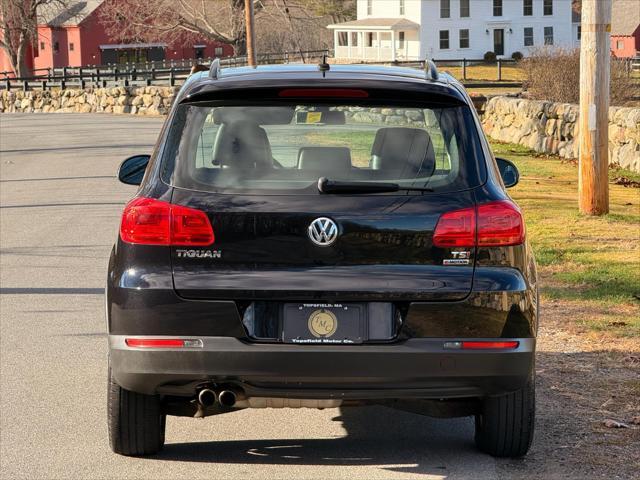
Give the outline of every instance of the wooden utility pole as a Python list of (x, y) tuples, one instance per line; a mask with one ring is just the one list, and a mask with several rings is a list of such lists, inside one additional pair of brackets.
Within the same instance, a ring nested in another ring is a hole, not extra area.
[(579, 208), (582, 213), (592, 215), (601, 215), (609, 212), (608, 175), (608, 121), (610, 82), (610, 60), (611, 0), (582, 0), (580, 72), (579, 161)]
[(256, 66), (255, 43), (254, 20), (254, 13), (253, 0), (245, 0), (245, 13), (246, 35), (247, 57), (249, 66)]

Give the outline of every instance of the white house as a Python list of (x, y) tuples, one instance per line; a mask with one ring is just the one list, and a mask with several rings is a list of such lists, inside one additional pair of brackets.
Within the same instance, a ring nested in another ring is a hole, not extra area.
[(367, 61), (420, 60), (433, 58), (437, 60), (468, 59), (481, 59), (487, 51), (494, 51), (499, 57), (507, 58), (517, 51), (526, 55), (530, 49), (546, 45), (553, 45), (567, 47), (575, 46), (577, 42), (575, 28), (572, 24), (572, 0), (357, 0), (357, 20), (328, 26), (334, 33), (335, 58), (357, 61)]

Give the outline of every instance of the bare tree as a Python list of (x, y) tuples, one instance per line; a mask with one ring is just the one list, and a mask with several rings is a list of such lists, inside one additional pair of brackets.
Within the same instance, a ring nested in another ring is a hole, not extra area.
[[(578, 103), (580, 90), (580, 49), (566, 49), (555, 47), (541, 47), (534, 50), (519, 63), (525, 73), (525, 80), (524, 85), (529, 98), (562, 103)], [(611, 58), (610, 104), (617, 106), (634, 105), (638, 103), (634, 98), (637, 88), (624, 60)]]
[(332, 23), (338, 23), (353, 19), (356, 17), (356, 0), (290, 0), (289, 3), (293, 5), (298, 6), (310, 14), (319, 17), (329, 17)]
[(337, 23), (355, 18), (355, 0), (267, 0), (263, 1), (264, 7), (258, 20), (258, 27), (257, 31), (258, 43), (263, 52), (275, 52), (288, 51), (301, 52), (305, 50), (316, 50), (332, 48), (333, 36), (325, 27), (330, 23)]
[[(234, 46), (236, 54), (241, 55), (246, 52), (246, 31), (244, 13), (244, 0), (107, 0), (101, 11), (101, 20), (112, 37), (122, 41), (171, 41), (204, 38)], [(256, 30), (258, 39), (268, 39), (268, 45), (259, 44), (262, 50), (272, 50), (269, 46), (288, 45), (285, 49), (301, 50), (311, 43), (310, 35), (322, 34), (327, 23), (343, 21), (355, 17), (355, 0), (253, 0), (256, 19)], [(318, 19), (329, 19), (323, 25)]]
[[(107, 0), (101, 11), (101, 20), (109, 34), (114, 38), (125, 41), (164, 41), (168, 42), (190, 38), (203, 38), (222, 43), (233, 45), (237, 54), (244, 54), (246, 50), (246, 31), (244, 13), (244, 0)], [(262, 11), (263, 1), (253, 0), (256, 13)]]
[(30, 72), (26, 60), (26, 54), (31, 43), (37, 40), (38, 15), (46, 12), (50, 14), (65, 8), (67, 2), (63, 0), (0, 0), (0, 46), (5, 52), (10, 62), (11, 67), (17, 77), (29, 76)]

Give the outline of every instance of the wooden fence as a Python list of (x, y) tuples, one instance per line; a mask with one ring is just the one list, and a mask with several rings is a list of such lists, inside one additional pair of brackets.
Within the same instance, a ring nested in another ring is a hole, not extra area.
[[(193, 64), (210, 64), (213, 59), (191, 59), (176, 61), (169, 60), (134, 64), (110, 65), (40, 69), (34, 73), (39, 74), (29, 77), (11, 77), (8, 72), (0, 72), (0, 89), (21, 89), (25, 91), (32, 89), (71, 88), (127, 86), (172, 86), (181, 84), (189, 75)], [(275, 53), (265, 53), (257, 56), (257, 63), (262, 64), (278, 64), (302, 61), (306, 63), (318, 61), (329, 53), (327, 49), (310, 51)], [(226, 67), (246, 66), (248, 62), (246, 56), (220, 58), (221, 66)]]
[[(11, 90), (19, 89), (25, 91), (35, 89), (103, 87), (128, 86), (171, 86), (180, 85), (189, 75), (193, 64), (209, 64), (213, 59), (190, 60), (177, 61), (161, 61), (132, 64), (53, 68), (38, 71), (43, 73), (25, 78), (8, 77), (7, 72), (0, 72), (0, 89)], [(433, 60), (439, 68), (456, 67), (461, 68), (461, 79), (465, 84), (476, 88), (509, 87), (522, 87), (522, 82), (504, 82), (501, 69), (506, 65), (515, 65), (515, 60), (500, 59), (493, 63), (482, 60), (466, 59), (454, 59), (452, 60)], [(329, 50), (315, 50), (292, 53), (267, 53), (259, 55), (257, 59), (259, 64), (278, 64), (304, 61), (305, 63), (316, 62), (328, 54)], [(479, 65), (496, 68), (495, 80), (472, 81), (468, 83), (467, 68)], [(220, 58), (222, 67), (235, 67), (247, 65), (247, 57)], [(374, 62), (372, 63), (423, 68), (425, 62), (417, 61), (397, 61), (393, 62)]]

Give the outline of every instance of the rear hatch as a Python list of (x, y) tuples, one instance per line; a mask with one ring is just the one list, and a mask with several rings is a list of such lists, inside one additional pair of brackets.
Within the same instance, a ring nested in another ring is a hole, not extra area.
[[(476, 126), (469, 108), (458, 100), (439, 98), (423, 105), (412, 99), (410, 106), (390, 100), (397, 92), (326, 89), (287, 89), (269, 95), (278, 99), (220, 100), (179, 105), (174, 114), (163, 157), (163, 180), (174, 187), (171, 202), (206, 212), (216, 236), (212, 245), (171, 247), (175, 290), (184, 298), (203, 299), (298, 301), (451, 301), (465, 298), (473, 287), (473, 249), (435, 248), (432, 235), (442, 213), (474, 206), (473, 188), (482, 184), (486, 174)], [(320, 177), (349, 183), (395, 186), (397, 191), (346, 193), (321, 193), (317, 187)], [(317, 218), (325, 218), (336, 225), (335, 238), (329, 246), (318, 245), (309, 229)]]
[[(433, 232), (440, 215), (445, 212), (473, 205), (473, 195), (468, 191), (454, 195), (351, 195), (252, 196), (224, 195), (174, 189), (172, 202), (205, 211), (214, 229), (215, 243), (209, 247), (173, 247), (172, 257), (175, 289), (185, 298), (342, 301), (353, 300), (387, 301), (400, 300), (456, 300), (464, 298), (471, 290), (473, 274), (472, 258), (466, 265), (443, 265), (443, 261), (452, 258), (452, 249), (434, 247), (432, 240)], [(312, 221), (323, 216), (334, 221), (338, 229), (336, 241), (329, 246), (318, 246), (312, 240), (308, 231)]]

